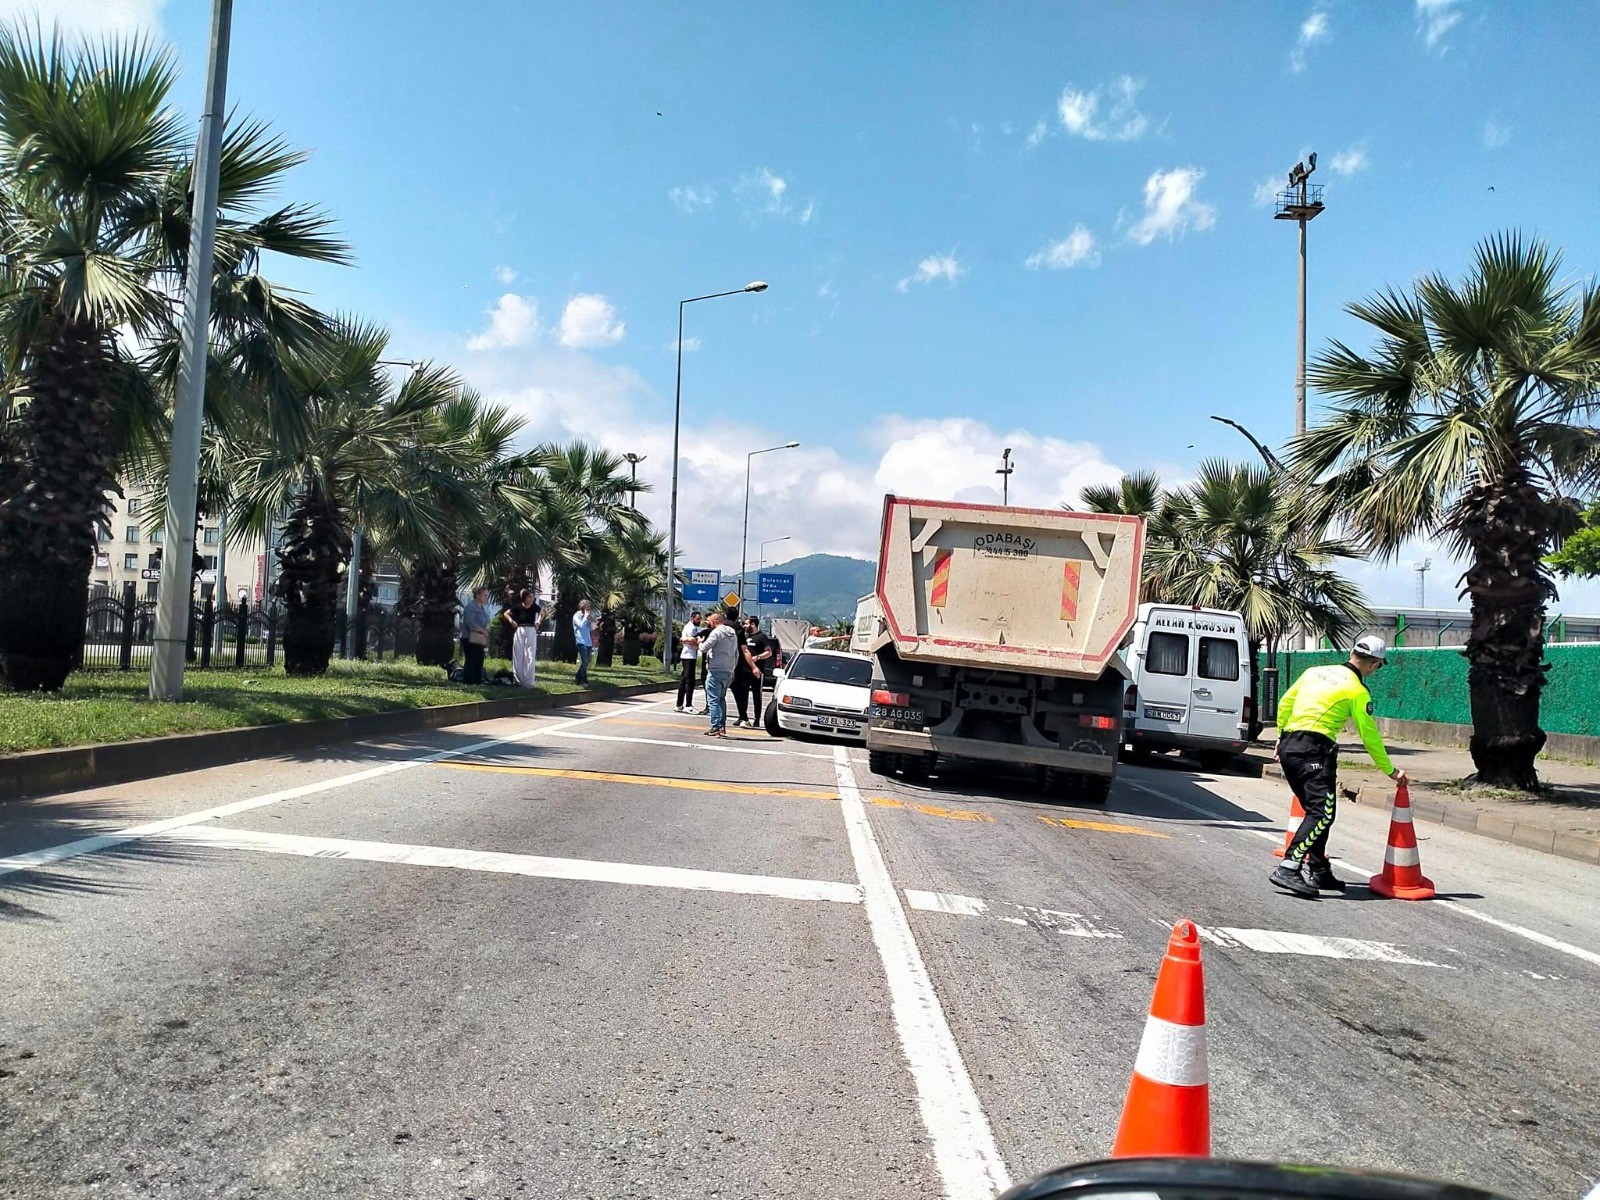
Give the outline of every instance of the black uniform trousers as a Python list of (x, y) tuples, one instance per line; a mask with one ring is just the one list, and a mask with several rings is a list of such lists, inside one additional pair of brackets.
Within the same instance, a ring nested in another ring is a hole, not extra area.
[(1336, 792), (1337, 744), (1322, 734), (1310, 731), (1295, 731), (1280, 736), (1278, 753), (1285, 779), (1306, 813), (1286, 853), (1285, 863), (1307, 861), (1316, 866), (1327, 863), (1326, 849), (1337, 806)]
[(677, 697), (677, 707), (691, 708), (696, 684), (697, 657), (680, 658), (680, 679)]
[[(753, 720), (759, 722), (762, 718), (762, 681), (760, 675), (753, 675), (740, 671), (736, 671), (731, 685), (737, 707), (738, 717), (743, 720)], [(747, 704), (753, 695), (754, 702), (753, 716), (747, 714)]]

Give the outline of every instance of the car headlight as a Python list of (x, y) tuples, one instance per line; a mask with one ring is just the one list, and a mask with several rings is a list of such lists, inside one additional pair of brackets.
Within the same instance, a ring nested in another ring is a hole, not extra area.
[(806, 698), (789, 695), (780, 696), (780, 703), (789, 707), (798, 708), (810, 708), (814, 707), (813, 702)]

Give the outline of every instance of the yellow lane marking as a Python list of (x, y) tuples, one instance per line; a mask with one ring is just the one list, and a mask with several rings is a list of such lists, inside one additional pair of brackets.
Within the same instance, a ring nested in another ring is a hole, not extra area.
[(963, 821), (992, 823), (995, 819), (992, 815), (973, 810), (951, 809), (936, 805), (907, 801), (895, 797), (881, 796), (863, 797), (870, 804), (877, 806), (904, 809), (927, 815)]
[(550, 777), (647, 786), (671, 789), (751, 795), (785, 796), (831, 800), (838, 799), (837, 791), (720, 782), (584, 770), (450, 761), (431, 764), (449, 769)]
[(1089, 821), (1067, 818), (1059, 818), (1040, 815), (1037, 820), (1055, 827), (1092, 830), (1101, 832), (1131, 834), (1164, 838), (1171, 838), (1170, 834), (1128, 825), (1107, 822)]

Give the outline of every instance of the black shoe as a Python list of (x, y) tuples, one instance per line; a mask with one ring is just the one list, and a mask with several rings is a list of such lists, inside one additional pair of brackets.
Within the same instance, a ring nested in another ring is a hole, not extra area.
[(1333, 891), (1343, 893), (1346, 889), (1346, 883), (1334, 874), (1329, 863), (1325, 862), (1318, 864), (1308, 863), (1305, 869), (1305, 877), (1310, 884), (1322, 891)]
[(1269, 877), (1270, 882), (1275, 886), (1292, 893), (1302, 898), (1315, 900), (1319, 898), (1318, 889), (1305, 880), (1298, 869), (1285, 864), (1277, 867)]

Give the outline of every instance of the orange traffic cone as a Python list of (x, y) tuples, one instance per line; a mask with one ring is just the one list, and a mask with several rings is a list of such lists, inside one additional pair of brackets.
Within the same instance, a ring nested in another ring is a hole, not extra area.
[(1433, 899), (1436, 893), (1433, 884), (1421, 872), (1419, 851), (1413, 825), (1408, 785), (1401, 785), (1397, 789), (1391, 817), (1391, 824), (1382, 872), (1369, 880), (1369, 889), (1380, 896), (1410, 900)]
[(1175, 926), (1161, 966), (1111, 1156), (1116, 1157), (1159, 1155), (1208, 1157), (1210, 1153), (1209, 1091), (1205, 1033), (1203, 974), (1197, 928), (1186, 919)]
[(1307, 815), (1297, 795), (1291, 793), (1291, 807), (1288, 825), (1282, 846), (1274, 850), (1274, 858), (1285, 858), (1303, 819)]

